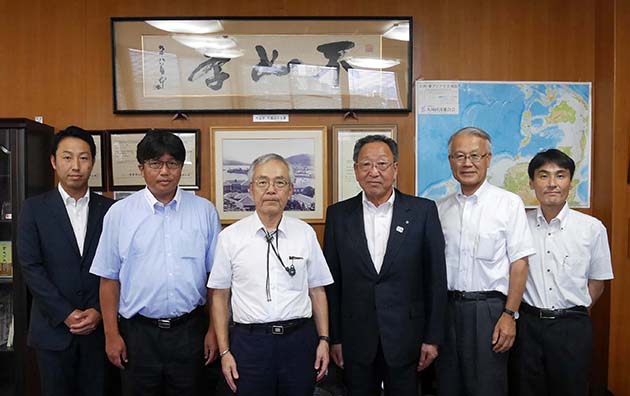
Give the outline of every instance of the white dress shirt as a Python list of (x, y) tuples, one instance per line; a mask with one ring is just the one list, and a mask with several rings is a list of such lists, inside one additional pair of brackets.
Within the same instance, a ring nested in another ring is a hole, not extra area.
[(58, 188), (71, 223), (80, 254), (82, 255), (87, 228), (87, 223), (89, 207), (89, 187), (87, 190), (85, 195), (78, 200), (76, 200), (72, 197), (62, 188), (61, 184), (58, 184)]
[(529, 304), (539, 308), (560, 309), (576, 306), (590, 306), (592, 302), (588, 289), (588, 279), (608, 280), (613, 278), (611, 259), (606, 228), (598, 219), (571, 209), (567, 203), (556, 217), (547, 223), (540, 208), (530, 211), (527, 216), (529, 224), (536, 246), (537, 254), (530, 259), (530, 270), (523, 298)]
[(517, 195), (492, 185), (485, 181), (475, 193), (467, 197), (460, 193), (456, 193), (444, 198), (438, 202), (438, 210), (446, 244), (447, 285), (449, 290), (470, 291), (498, 291), (507, 295), (509, 287), (509, 276), (511, 264), (519, 259), (530, 256), (535, 253), (534, 245), (528, 225), (523, 203)]
[(388, 200), (377, 207), (371, 202), (367, 198), (363, 191), (362, 198), (364, 225), (365, 233), (367, 241), (368, 249), (377, 273), (380, 273), (386, 251), (393, 213), (393, 205), (395, 197), (395, 193), (392, 189), (392, 194)]
[[(231, 303), (234, 322), (240, 323), (265, 323), (312, 317), (312, 306), (308, 293), (309, 289), (334, 283), (312, 226), (300, 220), (289, 216), (283, 216), (273, 242), (276, 247), (286, 267), (293, 265), (296, 271), (294, 276), (290, 276), (271, 249), (269, 256), (264, 227), (256, 212), (249, 216), (229, 226), (219, 234), (214, 260), (214, 265), (207, 284), (208, 288), (219, 289), (231, 288)], [(267, 266), (267, 257), (269, 261), (269, 272), (271, 301), (267, 300), (266, 288)]]

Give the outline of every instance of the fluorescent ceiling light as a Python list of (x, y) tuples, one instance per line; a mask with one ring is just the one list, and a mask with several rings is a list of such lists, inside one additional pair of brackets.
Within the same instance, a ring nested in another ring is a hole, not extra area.
[(210, 49), (204, 49), (200, 51), (206, 56), (216, 58), (228, 59), (232, 59), (240, 57), (244, 55), (244, 50), (238, 49), (214, 49), (208, 48)]
[(350, 64), (355, 67), (361, 68), (374, 69), (384, 69), (392, 67), (400, 64), (400, 61), (396, 59), (367, 58), (366, 57), (352, 57), (345, 60)]
[(224, 49), (235, 48), (237, 44), (235, 40), (227, 36), (192, 35), (173, 34), (171, 37), (178, 42), (188, 47), (195, 49)]
[(386, 38), (403, 41), (409, 41), (410, 37), (409, 27), (409, 23), (402, 23), (398, 24), (395, 24), (382, 35)]
[(216, 20), (146, 20), (145, 22), (150, 25), (161, 30), (173, 33), (184, 33), (205, 34), (223, 31), (223, 27), (220, 21)]

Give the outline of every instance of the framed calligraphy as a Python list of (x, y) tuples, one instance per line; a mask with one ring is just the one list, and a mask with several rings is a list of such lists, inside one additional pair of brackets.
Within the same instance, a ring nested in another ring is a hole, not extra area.
[[(108, 130), (110, 140), (109, 144), (110, 152), (110, 173), (112, 190), (135, 190), (143, 188), (145, 184), (136, 159), (137, 145), (146, 133), (150, 133), (154, 129), (133, 129), (129, 130)], [(181, 175), (179, 186), (188, 189), (199, 189), (199, 180), (198, 145), (199, 129), (167, 129), (181, 138), (186, 150), (186, 156)]]
[(245, 18), (224, 17), (208, 18), (115, 18), (111, 19), (112, 42), (114, 113), (239, 112), (342, 112), (353, 111), (376, 112), (411, 112), (412, 36), (412, 19), (408, 17), (367, 17), (345, 18), (324, 17), (284, 18), (251, 17)]
[(253, 160), (263, 154), (276, 153), (284, 157), (292, 166), (295, 178), (294, 189), (285, 209), (285, 213), (299, 218), (311, 223), (323, 223), (327, 204), (326, 138), (327, 128), (323, 126), (300, 126), (298, 127), (224, 127), (210, 128), (212, 153), (211, 158), (211, 172), (213, 179), (211, 198), (217, 209), (222, 222), (229, 223), (247, 216), (255, 210), (249, 191), (248, 169)]

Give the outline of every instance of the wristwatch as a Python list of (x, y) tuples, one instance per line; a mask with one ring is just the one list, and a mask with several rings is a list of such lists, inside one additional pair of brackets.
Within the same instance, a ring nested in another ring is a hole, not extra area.
[(331, 341), (330, 338), (331, 337), (326, 336), (322, 336), (324, 335), (318, 337), (320, 341), (321, 340), (322, 340), (328, 343), (329, 345)]
[(514, 311), (507, 309), (509, 308), (504, 308), (502, 312), (510, 316), (515, 320), (518, 320), (520, 316), (519, 312), (518, 311)]

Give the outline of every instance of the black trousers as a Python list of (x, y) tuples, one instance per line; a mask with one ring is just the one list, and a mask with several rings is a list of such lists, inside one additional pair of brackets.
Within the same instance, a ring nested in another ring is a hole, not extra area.
[(69, 347), (61, 351), (53, 351), (40, 349), (36, 350), (41, 382), (42, 396), (99, 396), (104, 395), (104, 380), (106, 360), (102, 330), (98, 329), (95, 333), (85, 336), (74, 336)]
[(201, 394), (202, 376), (204, 372), (204, 338), (207, 331), (207, 318), (202, 309), (197, 311), (189, 319), (168, 329), (160, 328), (156, 325), (137, 319), (120, 319), (119, 327), (127, 348), (128, 362), (121, 374), (124, 396), (195, 396)]
[[(344, 356), (345, 380), (349, 396), (381, 396), (381, 385), (384, 384), (385, 396), (418, 396), (418, 378), (416, 370), (418, 361), (412, 361), (407, 364), (393, 367), (387, 364), (383, 352), (380, 342), (377, 351), (376, 356), (373, 362), (357, 362), (352, 360), (351, 356)], [(420, 345), (417, 346), (419, 351)]]
[(508, 392), (508, 352), (502, 353), (493, 352), (492, 337), (494, 328), (503, 310), (505, 302), (504, 298), (491, 297), (485, 300), (457, 300), (449, 297), (445, 343), (440, 348), (437, 362), (438, 396), (505, 396)]
[(585, 313), (578, 313), (551, 319), (542, 319), (521, 309), (521, 316), (518, 322), (517, 338), (510, 357), (510, 395), (519, 396), (533, 395), (538, 396), (585, 396), (588, 392), (588, 381), (592, 349), (592, 327), (590, 317)]
[(236, 382), (238, 396), (313, 396), (316, 373), (314, 367), (318, 338), (314, 323), (311, 319), (288, 334), (278, 335), (253, 331), (246, 328), (237, 326), (231, 328), (230, 343), (230, 350), (236, 361), (239, 378)]

